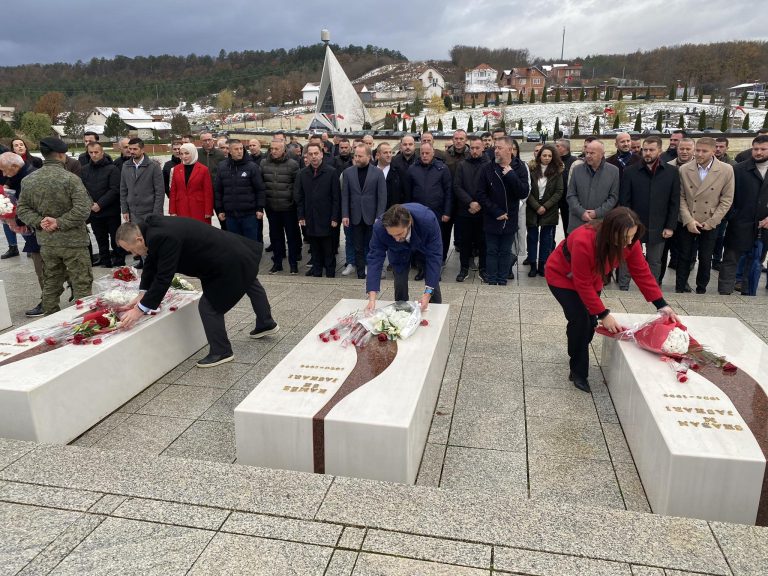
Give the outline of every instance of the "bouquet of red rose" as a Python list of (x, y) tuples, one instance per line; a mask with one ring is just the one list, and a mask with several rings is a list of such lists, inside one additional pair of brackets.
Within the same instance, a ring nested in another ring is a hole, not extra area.
[(22, 329), (16, 333), (16, 339), (18, 343), (31, 342), (39, 342), (44, 343), (51, 347), (58, 347), (69, 343), (77, 345), (90, 343), (95, 344), (101, 344), (108, 334), (114, 333), (120, 326), (117, 314), (111, 309), (101, 308), (82, 315), (80, 322), (64, 322), (56, 326), (37, 330)]
[(701, 365), (713, 365), (727, 372), (734, 372), (737, 368), (723, 357), (708, 350), (689, 334), (686, 325), (667, 316), (660, 315), (650, 320), (639, 324), (614, 334), (601, 326), (597, 328), (596, 332), (619, 340), (632, 341), (642, 348), (659, 355), (676, 373), (678, 381), (683, 382), (687, 381), (687, 372), (689, 368), (696, 370)]
[(4, 187), (0, 196), (0, 219), (10, 221), (12, 220), (15, 225), (17, 198), (16, 200), (16, 196), (12, 190), (5, 188)]

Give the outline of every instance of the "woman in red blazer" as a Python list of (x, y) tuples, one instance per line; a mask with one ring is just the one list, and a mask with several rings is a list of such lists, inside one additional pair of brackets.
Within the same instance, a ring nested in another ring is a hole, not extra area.
[(547, 261), (545, 277), (551, 291), (562, 307), (568, 323), (566, 329), (570, 362), (570, 378), (576, 387), (586, 392), (590, 391), (588, 380), (589, 358), (589, 345), (592, 340), (598, 321), (608, 330), (615, 333), (622, 329), (618, 322), (603, 303), (600, 297), (604, 281), (620, 263), (626, 263), (632, 278), (647, 301), (652, 302), (661, 313), (677, 319), (676, 314), (667, 303), (644, 257), (639, 239), (643, 237), (644, 227), (636, 213), (625, 207), (619, 207), (610, 211), (602, 221), (580, 226), (558, 245)]
[(173, 216), (182, 216), (192, 218), (210, 224), (213, 213), (213, 190), (209, 170), (202, 164), (198, 162), (198, 151), (192, 143), (182, 144), (179, 153), (182, 163), (173, 168), (171, 177), (170, 190), (169, 214)]

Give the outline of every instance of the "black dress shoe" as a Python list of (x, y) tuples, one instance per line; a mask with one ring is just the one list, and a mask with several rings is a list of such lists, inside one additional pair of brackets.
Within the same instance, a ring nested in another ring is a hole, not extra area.
[(425, 274), (424, 271), (420, 270), (421, 271), (418, 271), (414, 278), (415, 281), (420, 281), (424, 279), (425, 278)]
[(512, 269), (510, 269), (507, 278), (508, 280), (512, 280), (516, 278), (515, 277), (514, 273)]
[(527, 258), (521, 263), (524, 265), (530, 265), (532, 264), (530, 260)]
[(256, 330), (256, 328), (249, 333), (250, 338), (257, 339), (277, 333), (280, 329), (279, 325), (274, 322), (270, 325)]
[(294, 265), (290, 267), (290, 275), (298, 275), (298, 267)]
[(711, 267), (714, 270), (719, 272), (721, 268), (721, 262), (719, 261), (713, 261)]
[(538, 274), (538, 272), (536, 268), (534, 267), (532, 267), (529, 271), (527, 275), (529, 277), (536, 277)]
[(18, 246), (9, 246), (8, 250), (0, 256), (0, 259), (7, 259), (13, 257), (19, 256), (19, 253)]
[(588, 380), (584, 379), (574, 379), (573, 382), (575, 387), (585, 392), (590, 393), (591, 389)]
[(265, 252), (272, 252), (273, 250), (273, 248), (271, 244), (265, 248)]
[(282, 265), (274, 264), (267, 273), (271, 275), (284, 271)]
[(364, 273), (362, 274), (358, 274), (357, 277), (359, 279), (366, 279), (366, 274)]
[(197, 362), (195, 366), (202, 368), (208, 368), (216, 366), (232, 361), (234, 357), (234, 353), (230, 353), (227, 355), (221, 355), (209, 354), (205, 357)]
[(468, 270), (461, 268), (456, 278), (457, 283), (458, 282), (463, 282), (466, 278), (468, 274)]
[(573, 375), (572, 371), (569, 371), (568, 380), (572, 382), (574, 378), (573, 379)]
[(305, 271), (305, 276), (310, 277), (315, 275), (314, 271), (313, 269), (309, 269), (306, 273)]
[(705, 294), (706, 292), (706, 288), (702, 287), (697, 287), (696, 290), (696, 294)]

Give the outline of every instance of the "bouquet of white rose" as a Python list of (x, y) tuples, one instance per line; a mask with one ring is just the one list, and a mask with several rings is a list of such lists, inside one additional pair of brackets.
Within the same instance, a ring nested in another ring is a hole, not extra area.
[(361, 319), (360, 323), (375, 334), (385, 334), (389, 340), (406, 339), (412, 335), (421, 322), (421, 309), (418, 302), (401, 301), (375, 310), (372, 315)]

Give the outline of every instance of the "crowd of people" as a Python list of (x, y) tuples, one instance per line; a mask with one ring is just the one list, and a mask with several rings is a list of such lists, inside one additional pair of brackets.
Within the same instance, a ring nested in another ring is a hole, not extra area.
[[(440, 267), (444, 266), (452, 242), (460, 259), (456, 282), (463, 282), (474, 268), (484, 283), (503, 286), (513, 277), (519, 257), (529, 266), (528, 277), (544, 276), (560, 220), (566, 237), (581, 225), (602, 220), (616, 205), (633, 209), (645, 229), (640, 241), (654, 278), (660, 286), (667, 268), (676, 268), (675, 292), (707, 292), (712, 269), (718, 270), (717, 291), (721, 294), (756, 292), (755, 266), (761, 266), (768, 249), (765, 169), (768, 164), (768, 135), (759, 133), (748, 150), (732, 161), (728, 153), (728, 139), (703, 137), (695, 142), (679, 130), (671, 135), (666, 151), (658, 135), (640, 139), (625, 133), (616, 135), (614, 155), (606, 156), (604, 143), (597, 137), (586, 137), (582, 155), (576, 158), (567, 139), (537, 145), (531, 162), (521, 161), (518, 143), (502, 131), (472, 136), (458, 129), (445, 150), (436, 149), (432, 133), (401, 137), (396, 155), (390, 142), (375, 146), (371, 135), (352, 141), (342, 135), (310, 134), (306, 145), (277, 132), (265, 152), (257, 138), (244, 141), (201, 134), (198, 149), (190, 135), (172, 142), (172, 158), (162, 166), (145, 154), (141, 138), (121, 139), (115, 145), (115, 160), (105, 151), (96, 133), (85, 133), (86, 151), (74, 160), (61, 140), (46, 138), (39, 144), (45, 163), (32, 155), (23, 139), (14, 139), (0, 158), (0, 169), (5, 185), (19, 194), (18, 227), (3, 226), (9, 247), (2, 259), (19, 255), (17, 231), (24, 232), (25, 250), (33, 259), (42, 290), (41, 303), (27, 314), (34, 316), (55, 312), (65, 279), (75, 298), (90, 291), (91, 266), (123, 266), (126, 255), (115, 240), (120, 222), (143, 223), (150, 214), (162, 215), (167, 198), (169, 215), (192, 218), (210, 225), (215, 217), (222, 229), (263, 243), (264, 221), (269, 223), (271, 274), (299, 274), (299, 262), (306, 258), (308, 276), (336, 276), (342, 230), (345, 237), (341, 274), (366, 279), (375, 224), (391, 206), (413, 203), (429, 209), (440, 231)], [(409, 262), (417, 282), (426, 279), (428, 266), (424, 251), (414, 250)], [(616, 281), (621, 290), (629, 290), (630, 274), (624, 263), (606, 279)], [(89, 222), (97, 245), (94, 251), (84, 227)], [(44, 186), (59, 193), (35, 197)], [(698, 260), (694, 288), (689, 283), (691, 271)], [(375, 273), (382, 276), (393, 267), (391, 262)], [(73, 257), (90, 246), (91, 255)], [(145, 261), (140, 255), (134, 264), (141, 269)], [(50, 218), (51, 230), (40, 222)]]

